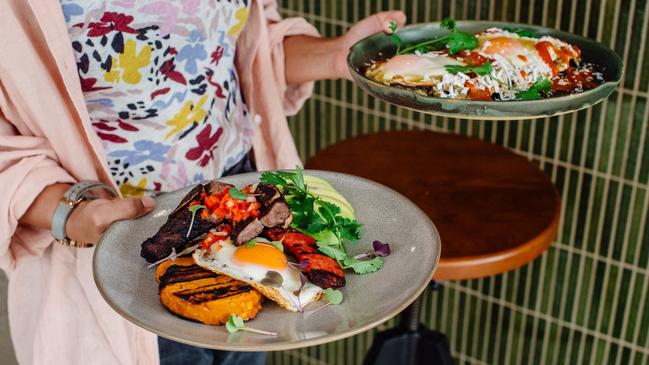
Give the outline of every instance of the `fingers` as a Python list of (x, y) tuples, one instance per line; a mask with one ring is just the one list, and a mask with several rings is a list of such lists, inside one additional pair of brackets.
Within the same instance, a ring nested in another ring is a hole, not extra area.
[(155, 200), (150, 197), (138, 197), (140, 198), (118, 199), (108, 201), (97, 213), (102, 215), (102, 220), (111, 223), (118, 220), (130, 219), (137, 218), (146, 214), (152, 210), (155, 206)]
[(391, 34), (392, 32), (390, 28), (390, 24), (392, 21), (396, 22), (398, 27), (404, 26), (406, 22), (406, 14), (402, 11), (384, 11), (386, 12), (381, 12), (374, 15), (375, 18), (379, 25), (380, 29), (381, 29), (388, 34)]

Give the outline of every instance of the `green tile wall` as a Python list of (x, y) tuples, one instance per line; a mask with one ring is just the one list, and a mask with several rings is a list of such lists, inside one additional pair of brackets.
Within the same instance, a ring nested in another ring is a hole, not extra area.
[[(283, 16), (302, 16), (314, 24), (323, 35), (339, 35), (354, 22), (374, 12), (389, 9), (404, 9), (411, 22), (437, 21), (442, 18), (506, 20), (554, 27), (596, 39), (614, 49), (625, 61), (625, 77), (618, 90), (606, 101), (588, 110), (563, 116), (536, 120), (507, 122), (482, 122), (436, 117), (400, 109), (369, 97), (348, 81), (317, 82), (314, 95), (290, 122), (301, 157), (306, 160), (328, 145), (353, 136), (390, 129), (431, 129), (472, 136), (505, 146), (528, 158), (551, 177), (562, 195), (562, 219), (558, 236), (548, 252), (519, 270), (480, 280), (444, 282), (441, 292), (426, 291), (422, 319), (429, 327), (448, 333), (454, 355), (459, 364), (649, 364), (649, 131), (649, 58), (647, 45), (649, 9), (646, 1), (551, 1), (533, 0), (395, 1), (348, 1), (280, 0)], [(360, 364), (373, 336), (372, 331), (346, 340), (316, 347), (270, 354), (270, 364)], [(392, 326), (392, 321), (381, 328)]]

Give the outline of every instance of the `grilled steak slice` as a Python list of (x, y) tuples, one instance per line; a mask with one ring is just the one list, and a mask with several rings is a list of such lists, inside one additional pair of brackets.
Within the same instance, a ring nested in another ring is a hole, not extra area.
[(279, 227), (287, 228), (292, 221), (293, 217), (289, 207), (280, 191), (273, 185), (266, 184), (258, 184), (256, 190), (255, 188), (256, 199), (262, 206), (262, 216), (260, 220), (263, 225), (268, 228)]
[(179, 210), (174, 216), (169, 216), (166, 222), (154, 236), (149, 238), (142, 243), (141, 252), (141, 256), (151, 263), (155, 262), (171, 254), (173, 248), (177, 251), (181, 250), (185, 243), (207, 232), (214, 227), (214, 223), (201, 218), (200, 214), (196, 214), (191, 232), (187, 235), (192, 218), (192, 213), (187, 209)]
[(298, 261), (307, 263), (302, 270), (311, 282), (323, 288), (338, 288), (344, 286), (346, 282), (344, 272), (340, 266), (335, 260), (328, 256), (321, 254), (317, 247), (316, 239), (306, 234), (279, 229), (275, 228), (266, 230), (265, 235), (270, 239), (274, 241), (282, 240), (283, 245), (285, 250), (295, 257)]
[(210, 181), (210, 182), (204, 185), (205, 192), (209, 195), (223, 192), (226, 188), (232, 187), (233, 185), (216, 181)]
[(260, 221), (256, 217), (250, 216), (250, 217), (242, 221), (233, 224), (231, 235), (231, 239), (236, 246), (239, 246), (248, 242), (252, 239), (258, 236), (262, 233), (264, 227)]
[(265, 207), (262, 213), (263, 214), (260, 220), (263, 225), (268, 228), (279, 227), (279, 226), (284, 227), (288, 226), (292, 220), (292, 214), (288, 206), (283, 197), (280, 197), (271, 202), (269, 206)]
[(170, 217), (175, 215), (182, 210), (188, 206), (193, 200), (200, 199), (202, 191), (204, 193), (204, 185), (199, 184), (187, 193), (183, 198), (177, 207), (170, 213)]

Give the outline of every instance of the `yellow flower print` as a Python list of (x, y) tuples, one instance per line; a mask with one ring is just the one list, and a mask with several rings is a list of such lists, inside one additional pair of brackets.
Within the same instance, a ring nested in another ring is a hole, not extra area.
[(124, 183), (120, 186), (120, 190), (121, 194), (125, 197), (129, 197), (144, 196), (145, 188), (147, 184), (147, 180), (144, 176), (137, 184), (137, 186), (133, 185), (129, 182)]
[(203, 121), (207, 114), (203, 107), (203, 105), (207, 99), (207, 95), (203, 95), (195, 106), (191, 100), (186, 102), (178, 113), (164, 124), (175, 127), (165, 136), (165, 140), (182, 130), (191, 123)]
[(249, 15), (249, 12), (247, 7), (243, 7), (236, 11), (235, 15), (235, 19), (237, 19), (238, 23), (234, 25), (229, 29), (228, 34), (230, 36), (232, 36), (237, 37), (243, 29), (245, 25)]
[(119, 82), (120, 76), (120, 69), (123, 70), (121, 77), (125, 83), (136, 84), (141, 80), (142, 76), (139, 71), (139, 69), (146, 66), (150, 63), (151, 52), (151, 48), (148, 44), (143, 46), (139, 53), (136, 52), (136, 42), (132, 39), (125, 42), (123, 53), (119, 54), (119, 61), (117, 57), (113, 58), (112, 63), (111, 71), (104, 73), (104, 79), (109, 82), (115, 83)]

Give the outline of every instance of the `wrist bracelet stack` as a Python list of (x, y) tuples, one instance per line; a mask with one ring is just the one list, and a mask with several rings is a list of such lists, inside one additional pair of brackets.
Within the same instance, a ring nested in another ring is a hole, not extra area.
[(51, 221), (51, 229), (53, 237), (63, 245), (80, 248), (92, 247), (95, 243), (85, 243), (72, 240), (67, 237), (66, 230), (66, 223), (71, 213), (76, 206), (83, 201), (91, 198), (87, 193), (92, 190), (97, 189), (103, 189), (109, 192), (114, 196), (118, 196), (117, 192), (111, 187), (100, 182), (94, 181), (81, 181), (68, 189), (57, 206)]

